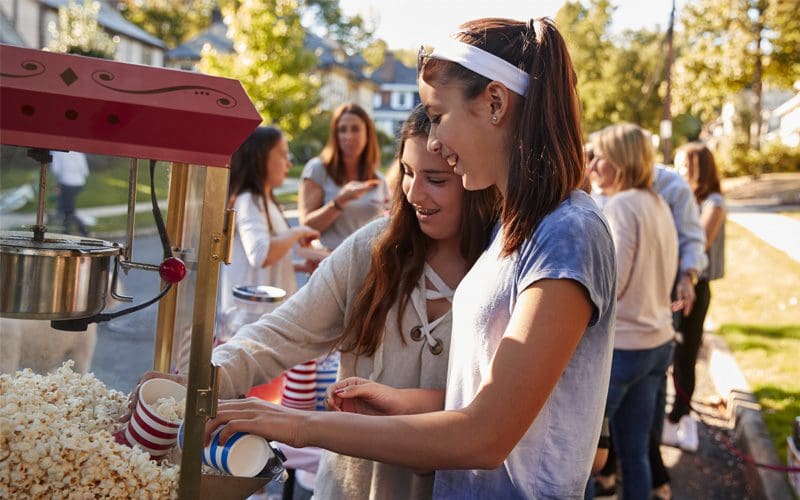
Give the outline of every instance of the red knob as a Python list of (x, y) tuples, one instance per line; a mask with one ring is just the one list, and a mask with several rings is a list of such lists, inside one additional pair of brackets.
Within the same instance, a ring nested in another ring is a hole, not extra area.
[(159, 272), (161, 279), (169, 283), (178, 283), (186, 276), (186, 267), (184, 263), (181, 259), (174, 257), (169, 257), (162, 262), (159, 267)]

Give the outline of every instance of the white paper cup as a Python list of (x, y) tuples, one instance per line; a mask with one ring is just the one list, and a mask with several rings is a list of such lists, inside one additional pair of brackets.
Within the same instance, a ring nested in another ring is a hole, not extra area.
[[(241, 432), (234, 433), (223, 446), (219, 444), (219, 434), (223, 427), (219, 427), (214, 433), (210, 444), (204, 447), (202, 458), (203, 463), (229, 475), (243, 477), (254, 477), (264, 470), (270, 461), (282, 463), (277, 460), (267, 440), (260, 436)], [(183, 444), (184, 428), (182, 423), (178, 432), (178, 442), (181, 449)]]
[(137, 404), (125, 429), (124, 438), (128, 445), (137, 446), (148, 452), (153, 457), (160, 457), (168, 453), (171, 448), (175, 445), (181, 420), (169, 421), (157, 415), (153, 405), (161, 398), (173, 397), (177, 401), (186, 400), (186, 388), (176, 382), (166, 379), (158, 378), (145, 381), (139, 388)]

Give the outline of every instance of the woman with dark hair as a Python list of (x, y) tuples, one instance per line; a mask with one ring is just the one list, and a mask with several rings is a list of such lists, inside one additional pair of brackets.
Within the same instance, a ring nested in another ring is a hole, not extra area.
[[(341, 381), (329, 390), (329, 405), (350, 412), (296, 412), (254, 400), (220, 401), (216, 418), (207, 423), (207, 434), (222, 424), (221, 441), (240, 429), (299, 446), (316, 445), (345, 454), (436, 472), (434, 496), (440, 498), (578, 498), (583, 495), (600, 434), (611, 363), (616, 274), (613, 243), (607, 222), (588, 194), (579, 189), (583, 179), (584, 163), (576, 80), (564, 40), (551, 21), (542, 18), (525, 23), (506, 19), (482, 19), (465, 23), (454, 36), (419, 54), (419, 84), (421, 98), (432, 124), (426, 148), (445, 159), (469, 192), (496, 187), (502, 198), (501, 222), (494, 227), (489, 245), (461, 281), (453, 299), (453, 329), (446, 389), (396, 389), (360, 377)], [(418, 218), (427, 216), (428, 210), (418, 210)]]
[[(453, 290), (487, 245), (491, 230), (498, 217), (498, 197), (494, 188), (472, 192), (464, 190), (458, 177), (441, 157), (425, 150), (430, 123), (421, 106), (410, 114), (401, 131), (397, 167), (401, 181), (396, 184), (390, 216), (376, 220), (356, 232), (321, 262), (304, 287), (272, 313), (238, 331), (230, 341), (214, 350), (213, 363), (220, 367), (220, 391), (225, 398), (246, 393), (251, 386), (273, 379), (289, 366), (337, 350), (341, 351), (340, 378), (358, 376), (398, 387), (432, 390), (443, 387), (446, 380), (452, 318), (450, 310)], [(416, 474), (412, 467), (401, 467), (324, 451), (318, 468), (314, 498), (431, 498), (434, 476)]]
[(388, 196), (386, 184), (378, 169), (380, 161), (380, 153), (374, 123), (362, 107), (353, 103), (340, 105), (333, 113), (328, 140), (319, 157), (311, 159), (304, 168), (299, 193), (300, 222), (320, 231), (322, 244), (329, 249), (334, 249), (349, 235), (373, 219), (383, 214)]
[(280, 130), (274, 127), (257, 127), (232, 156), (227, 206), (236, 210), (236, 227), (231, 264), (222, 268), (220, 280), (220, 309), (223, 313), (233, 306), (232, 287), (240, 285), (267, 285), (283, 288), (289, 296), (298, 289), (294, 271), (311, 271), (313, 266), (307, 262), (294, 266), (291, 257), (291, 249), (298, 242), (304, 244), (320, 236), (317, 230), (304, 226), (290, 228), (274, 195), (273, 189), (282, 185), (291, 166), (287, 141)]
[(692, 452), (697, 450), (699, 442), (696, 422), (690, 414), (690, 404), (695, 388), (695, 366), (702, 341), (703, 327), (711, 298), (709, 281), (724, 277), (725, 213), (725, 201), (721, 191), (719, 176), (713, 153), (702, 143), (693, 142), (684, 145), (676, 151), (675, 166), (691, 186), (700, 209), (700, 220), (705, 232), (708, 266), (699, 276), (695, 285), (695, 304), (689, 315), (681, 318), (680, 327), (681, 337), (676, 347), (673, 368), (673, 379), (676, 395), (672, 409), (664, 423), (663, 442)]

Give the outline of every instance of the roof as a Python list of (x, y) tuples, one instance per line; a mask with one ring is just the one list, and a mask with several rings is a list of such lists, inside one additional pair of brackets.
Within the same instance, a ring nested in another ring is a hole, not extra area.
[(213, 23), (205, 30), (195, 37), (187, 41), (166, 53), (166, 58), (173, 60), (200, 60), (202, 48), (206, 44), (210, 44), (211, 47), (222, 53), (230, 53), (234, 50), (232, 41), (226, 37), (227, 27), (221, 20)]
[(407, 66), (397, 59), (391, 51), (387, 51), (382, 65), (371, 75), (372, 79), (381, 84), (406, 84), (417, 85), (417, 78), (416, 69)]
[[(139, 27), (125, 19), (121, 14), (103, 0), (98, 0), (101, 8), (98, 17), (98, 23), (103, 27), (109, 31), (123, 35), (160, 48), (166, 48), (166, 44), (158, 38), (148, 33)], [(39, 0), (40, 4), (56, 9), (69, 6), (70, 0)]]
[(22, 47), (27, 47), (26, 43), (22, 39), (9, 19), (0, 10), (0, 43)]
[[(361, 54), (349, 55), (335, 41), (324, 39), (307, 30), (304, 43), (305, 47), (318, 57), (318, 67), (325, 69), (336, 66), (345, 69), (350, 72), (359, 80), (370, 80), (362, 71), (366, 63)], [(213, 48), (222, 53), (230, 53), (234, 51), (233, 42), (226, 37), (227, 27), (222, 21), (217, 21), (198, 35), (166, 53), (166, 59), (171, 60), (200, 60), (202, 48), (207, 42)]]

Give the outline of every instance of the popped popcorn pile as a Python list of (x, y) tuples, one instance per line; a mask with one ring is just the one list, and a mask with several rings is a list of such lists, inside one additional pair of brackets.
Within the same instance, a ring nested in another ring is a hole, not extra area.
[(127, 395), (109, 389), (92, 374), (80, 375), (72, 371), (73, 361), (69, 360), (52, 374), (40, 375), (26, 369), (13, 375), (0, 375), (0, 498), (177, 498), (179, 467), (166, 461), (159, 465), (144, 451), (116, 443), (111, 434), (121, 427), (116, 420), (127, 411)]
[(175, 398), (170, 396), (171, 397), (158, 398), (153, 405), (153, 410), (157, 416), (170, 422), (175, 422), (184, 420), (185, 412), (185, 399), (181, 399), (180, 401), (176, 401)]

